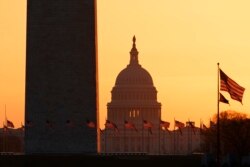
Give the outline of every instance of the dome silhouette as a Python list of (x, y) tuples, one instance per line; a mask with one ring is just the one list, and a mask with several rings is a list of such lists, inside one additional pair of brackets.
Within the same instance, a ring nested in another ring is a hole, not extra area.
[(133, 38), (133, 46), (130, 52), (130, 61), (129, 65), (119, 73), (116, 79), (115, 85), (117, 86), (130, 85), (137, 85), (144, 86), (148, 85), (149, 86), (153, 86), (153, 81), (151, 76), (148, 71), (141, 67), (141, 66), (138, 62), (138, 51), (137, 51), (135, 42), (136, 40), (135, 35)]
[(129, 65), (119, 73), (116, 79), (115, 85), (117, 86), (128, 85), (141, 85), (139, 86), (146, 85), (153, 86), (153, 81), (151, 76), (148, 71), (143, 68), (139, 65), (137, 66), (133, 66)]
[[(149, 122), (156, 127), (159, 127), (160, 122), (161, 110), (161, 104), (157, 100), (157, 91), (155, 87), (151, 76), (148, 71), (143, 68), (139, 63), (138, 58), (138, 52), (135, 44), (136, 40), (134, 35), (132, 48), (130, 52), (130, 61), (128, 65), (123, 69), (119, 73), (116, 78), (115, 85), (111, 91), (111, 101), (107, 103), (107, 119), (115, 123), (120, 130), (120, 133), (115, 135), (115, 141), (112, 135), (109, 136), (104, 140), (108, 142), (107, 145), (102, 145), (106, 148), (105, 151), (110, 152), (117, 152), (115, 151), (124, 152), (147, 152), (150, 154), (156, 154), (159, 149), (159, 136), (160, 128), (150, 128), (151, 138), (151, 142), (156, 144), (147, 147), (142, 144), (148, 142), (148, 138), (149, 131), (144, 128), (144, 120)], [(126, 129), (126, 126), (124, 126), (124, 122), (132, 123), (137, 130), (133, 129)], [(111, 133), (105, 130), (105, 134), (112, 134), (112, 131)], [(129, 144), (125, 141), (129, 141), (134, 144)], [(143, 132), (143, 133), (136, 133), (139, 131)], [(144, 133), (146, 137), (143, 137)], [(112, 147), (107, 147), (112, 145)]]

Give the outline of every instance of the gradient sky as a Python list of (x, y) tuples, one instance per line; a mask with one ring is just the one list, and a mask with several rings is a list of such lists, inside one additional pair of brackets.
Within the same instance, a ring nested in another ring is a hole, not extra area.
[[(126, 67), (129, 62), (129, 53), (132, 46), (132, 37), (136, 35), (136, 42), (139, 53), (139, 62), (151, 75), (158, 93), (158, 100), (162, 105), (162, 119), (171, 122), (170, 130), (172, 129), (174, 119), (184, 122), (188, 120), (195, 121), (198, 127), (201, 120), (208, 125), (209, 120), (217, 111), (217, 62), (219, 62), (222, 70), (230, 77), (246, 89), (243, 98), (243, 105), (237, 101), (231, 99), (227, 92), (221, 92), (230, 102), (230, 106), (220, 102), (220, 111), (233, 110), (250, 114), (250, 94), (248, 90), (250, 86), (250, 1), (246, 0), (211, 0), (207, 1), (193, 0), (97, 0), (98, 36), (99, 80), (99, 91), (100, 125), (103, 129), (107, 110), (106, 105), (111, 99), (111, 91), (115, 83), (116, 78), (120, 71)], [(26, 27), (26, 0), (0, 0), (0, 125), (4, 119), (5, 103), (8, 118), (18, 127), (24, 120), (25, 53)]]

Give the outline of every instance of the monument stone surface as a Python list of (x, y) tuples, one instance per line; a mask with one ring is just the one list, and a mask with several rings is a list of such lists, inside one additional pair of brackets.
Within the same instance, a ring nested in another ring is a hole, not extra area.
[(26, 154), (70, 153), (77, 153), (95, 154), (98, 149), (98, 137), (97, 128), (89, 128), (86, 124), (86, 120), (93, 121), (98, 126), (98, 94), (97, 89), (98, 85), (97, 74), (97, 50), (96, 21), (96, 0), (27, 0), (27, 39), (25, 105), (25, 150)]

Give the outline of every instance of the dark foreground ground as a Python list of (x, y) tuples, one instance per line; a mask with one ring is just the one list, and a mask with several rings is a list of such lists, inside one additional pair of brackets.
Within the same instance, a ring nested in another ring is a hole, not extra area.
[[(0, 167), (132, 167), (136, 166), (141, 167), (219, 167), (215, 164), (215, 160), (209, 156), (200, 155), (200, 154), (180, 156), (176, 155), (163, 155), (157, 156), (147, 155), (121, 154), (113, 154), (109, 155), (105, 154), (97, 155), (87, 155), (73, 154), (67, 155), (63, 154), (57, 155), (58, 154), (38, 155), (39, 154), (31, 155), (6, 155), (0, 154)], [(221, 167), (250, 167), (250, 155), (240, 161), (234, 158), (229, 156), (221, 161)]]
[(94, 156), (88, 155), (0, 155), (0, 167), (79, 167), (97, 167), (101, 166), (106, 167), (131, 167), (135, 166), (142, 167), (162, 167), (160, 166), (169, 167), (201, 167), (201, 156), (197, 155), (187, 156), (158, 156), (140, 155), (142, 156), (136, 155), (98, 155)]

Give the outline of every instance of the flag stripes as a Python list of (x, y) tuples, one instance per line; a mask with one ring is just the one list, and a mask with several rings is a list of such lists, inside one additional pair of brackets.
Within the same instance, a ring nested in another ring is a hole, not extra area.
[(229, 77), (220, 69), (220, 90), (223, 91), (227, 91), (230, 95), (231, 98), (240, 102), (242, 102), (243, 94), (245, 90), (245, 88), (236, 83), (236, 82)]

